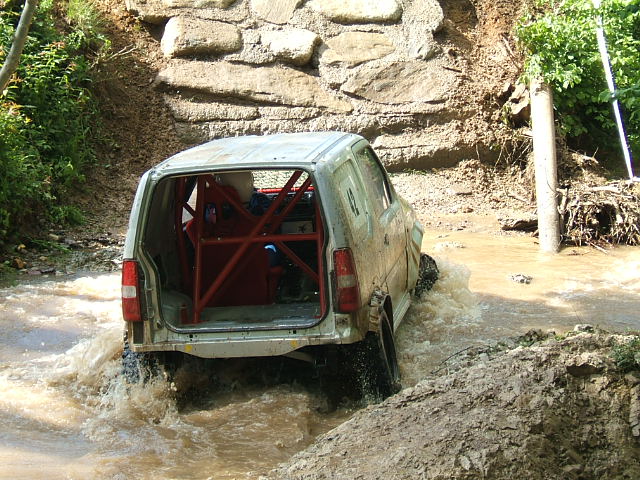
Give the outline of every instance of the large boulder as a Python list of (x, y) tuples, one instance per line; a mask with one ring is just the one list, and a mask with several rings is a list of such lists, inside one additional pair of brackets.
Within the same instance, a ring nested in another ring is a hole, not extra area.
[(373, 145), (388, 169), (394, 171), (402, 170), (410, 168), (418, 168), (423, 169), (455, 165), (459, 159), (477, 155), (479, 151), (485, 152), (484, 145), (480, 144), (476, 135), (466, 134), (461, 127), (454, 122), (442, 125), (435, 125), (418, 132), (409, 132), (396, 135), (381, 135), (374, 140)]
[(458, 82), (455, 73), (437, 64), (430, 62), (409, 61), (371, 66), (365, 65), (348, 81), (341, 87), (344, 92), (375, 102), (385, 104), (399, 104), (416, 102), (423, 103), (439, 103), (445, 101)]
[(407, 52), (410, 58), (421, 60), (426, 60), (436, 55), (439, 50), (438, 44), (434, 39), (434, 33), (441, 29), (444, 21), (444, 14), (442, 8), (437, 0), (413, 0), (406, 8), (403, 20), (403, 27), (405, 31), (407, 46)]
[(395, 0), (312, 0), (308, 4), (309, 6), (331, 20), (342, 23), (394, 22), (399, 20), (402, 15), (402, 9), (399, 3)]
[(170, 57), (203, 54), (225, 53), (239, 50), (242, 46), (242, 37), (239, 29), (234, 25), (227, 23), (182, 16), (170, 18), (165, 28), (161, 43), (161, 48), (165, 56)]
[(277, 66), (254, 67), (226, 62), (182, 61), (174, 60), (171, 65), (160, 72), (156, 79), (156, 84), (161, 88), (173, 90), (190, 90), (225, 99), (229, 97), (245, 101), (296, 106), (317, 107), (336, 112), (350, 112), (352, 108), (351, 104), (324, 90), (315, 77), (294, 69)]
[(389, 37), (383, 34), (378, 33), (360, 32), (344, 32), (326, 41), (327, 48), (322, 55), (321, 62), (325, 64), (335, 64), (344, 63), (354, 65), (381, 58), (391, 53), (395, 50), (395, 46)]
[(227, 8), (237, 0), (163, 0), (163, 3), (169, 7), (180, 8), (190, 8), (195, 9), (212, 8), (210, 7), (219, 8)]
[(308, 30), (302, 29), (286, 29), (288, 30), (270, 31), (261, 32), (261, 42), (265, 45), (272, 51), (276, 58), (295, 65), (301, 66), (309, 62), (313, 54), (314, 47), (319, 38), (317, 34)]
[(162, 0), (125, 0), (126, 9), (141, 20), (148, 23), (155, 24), (161, 23), (170, 16), (169, 9), (163, 4)]
[(211, 8), (226, 9), (236, 1), (234, 0), (125, 0), (125, 4), (128, 11), (135, 15), (143, 21), (154, 24), (160, 24), (181, 10), (190, 9), (204, 9)]
[(288, 23), (297, 7), (298, 7), (302, 0), (251, 0), (251, 9), (258, 17), (271, 23), (282, 24)]
[(179, 122), (190, 122), (197, 123), (211, 121), (219, 121), (254, 120), (260, 117), (258, 108), (254, 106), (249, 106), (228, 104), (217, 102), (195, 102), (182, 98), (177, 95), (164, 95), (164, 99), (169, 108), (174, 119)]
[[(191, 107), (187, 109), (198, 116), (188, 119), (178, 118), (174, 110), (175, 124), (178, 135), (183, 142), (190, 144), (201, 143), (214, 138), (251, 134), (316, 131), (338, 131), (361, 132), (369, 131), (378, 125), (378, 115), (354, 115), (332, 114), (317, 108), (282, 106), (258, 106), (259, 117), (254, 119), (247, 117), (243, 118), (236, 114), (250, 114), (249, 110), (234, 112), (234, 106), (221, 105), (222, 110), (212, 106), (203, 108), (200, 104), (196, 113)], [(212, 118), (225, 115), (229, 118)], [(209, 120), (203, 119), (205, 115), (210, 116)]]

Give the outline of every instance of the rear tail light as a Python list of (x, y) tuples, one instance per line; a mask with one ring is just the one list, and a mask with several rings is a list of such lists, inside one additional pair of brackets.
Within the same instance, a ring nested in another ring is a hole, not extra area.
[(349, 313), (358, 310), (360, 306), (360, 295), (357, 274), (351, 251), (349, 248), (335, 250), (333, 253), (336, 285), (336, 310), (340, 313)]
[(139, 283), (137, 263), (135, 260), (124, 260), (122, 267), (122, 305), (123, 317), (125, 321), (136, 322), (142, 320), (140, 308), (139, 289)]

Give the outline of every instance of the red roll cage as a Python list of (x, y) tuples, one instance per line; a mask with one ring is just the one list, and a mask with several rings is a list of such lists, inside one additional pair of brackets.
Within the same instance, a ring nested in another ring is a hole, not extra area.
[[(252, 244), (269, 242), (274, 244), (296, 265), (318, 284), (321, 309), (320, 317), (324, 315), (326, 306), (325, 298), (324, 265), (322, 258), (324, 239), (324, 231), (317, 197), (315, 203), (315, 231), (311, 233), (276, 233), (284, 221), (307, 191), (313, 191), (310, 175), (299, 187), (293, 187), (304, 171), (295, 170), (282, 189), (265, 189), (265, 193), (278, 193), (263, 216), (255, 216), (248, 211), (241, 202), (216, 182), (213, 174), (201, 174), (196, 177), (197, 198), (195, 212), (185, 198), (189, 177), (183, 177), (178, 180), (176, 187), (175, 215), (174, 219), (177, 238), (184, 290), (192, 292), (193, 310), (191, 319), (183, 318), (183, 323), (200, 323), (203, 310), (220, 292), (223, 285), (233, 278), (234, 274), (250, 261), (251, 257), (245, 254)], [(221, 237), (206, 237), (203, 229), (205, 201), (204, 194), (205, 183), (219, 195), (224, 197), (251, 227), (249, 234)], [(203, 247), (210, 245), (225, 245), (237, 245), (235, 252), (227, 259), (221, 272), (215, 277), (210, 285), (204, 285), (202, 272), (204, 260)], [(318, 269), (314, 270), (284, 243), (301, 241), (315, 241)], [(187, 211), (193, 216), (195, 223), (195, 258), (191, 270), (187, 249), (187, 240), (183, 233), (183, 210)], [(276, 213), (291, 192), (293, 196), (280, 212)]]

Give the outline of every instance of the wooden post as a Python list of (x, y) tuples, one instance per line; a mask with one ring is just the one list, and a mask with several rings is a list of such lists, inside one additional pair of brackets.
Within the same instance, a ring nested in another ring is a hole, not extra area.
[(555, 142), (555, 133), (552, 92), (549, 85), (538, 80), (533, 80), (530, 86), (532, 131), (535, 172), (539, 238), (540, 248), (543, 252), (557, 253), (560, 245), (560, 229), (557, 199), (557, 166)]

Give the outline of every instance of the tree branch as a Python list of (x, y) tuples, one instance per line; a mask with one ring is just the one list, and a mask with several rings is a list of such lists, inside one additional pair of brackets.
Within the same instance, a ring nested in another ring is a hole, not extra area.
[(0, 71), (0, 92), (4, 91), (9, 82), (11, 77), (15, 72), (18, 66), (20, 57), (25, 44), (29, 30), (35, 11), (37, 4), (37, 0), (25, 0), (25, 4), (17, 27), (15, 31), (11, 48)]

